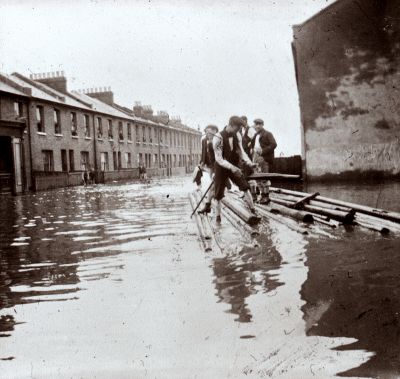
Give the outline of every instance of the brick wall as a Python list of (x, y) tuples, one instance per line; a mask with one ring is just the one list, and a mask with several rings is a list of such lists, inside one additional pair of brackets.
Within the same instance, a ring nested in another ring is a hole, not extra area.
[[(30, 105), (31, 134), (33, 166), (33, 171), (40, 171), (44, 170), (42, 152), (44, 150), (49, 150), (53, 151), (54, 171), (62, 171), (61, 150), (74, 151), (73, 158), (74, 166), (75, 170), (81, 170), (81, 152), (85, 151), (89, 152), (89, 163), (94, 166), (94, 151), (93, 132), (89, 138), (85, 137), (83, 124), (84, 114), (91, 114), (81, 110), (68, 107), (61, 104), (54, 105), (38, 101), (32, 101)], [(36, 110), (37, 105), (43, 106), (44, 132), (38, 132), (37, 125)], [(61, 130), (61, 134), (55, 133), (54, 122), (54, 108), (60, 110)], [(73, 136), (71, 132), (71, 110), (77, 114), (78, 136)], [(92, 129), (92, 117), (89, 117), (90, 126)]]
[(400, 16), (400, 0), (383, 1), (366, 0), (361, 2), (346, 0), (340, 0), (307, 22), (294, 28), (294, 39), (293, 46), (300, 102), (302, 127), (303, 156), (308, 180), (374, 178), (400, 176), (400, 25), (398, 21)]

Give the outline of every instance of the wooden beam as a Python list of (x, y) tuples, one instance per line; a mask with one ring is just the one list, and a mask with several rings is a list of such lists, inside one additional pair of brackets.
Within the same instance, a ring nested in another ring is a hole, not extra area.
[(296, 209), (302, 209), (305, 203), (307, 203), (311, 200), (320, 195), (320, 193), (319, 192), (315, 192), (315, 193), (308, 195), (305, 196), (299, 200), (294, 203), (293, 208)]

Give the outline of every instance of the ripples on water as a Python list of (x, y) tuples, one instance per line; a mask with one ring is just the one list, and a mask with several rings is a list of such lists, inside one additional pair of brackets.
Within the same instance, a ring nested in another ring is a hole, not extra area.
[[(330, 373), (342, 371), (345, 376), (395, 377), (400, 374), (400, 245), (397, 237), (383, 237), (373, 232), (336, 230), (334, 240), (321, 237), (305, 237), (272, 222), (266, 225), (258, 248), (253, 248), (243, 243), (243, 249), (228, 249), (220, 254), (213, 253), (207, 257), (212, 273), (217, 301), (227, 306), (226, 312), (233, 315), (232, 324), (224, 327), (232, 328), (236, 325), (247, 325), (247, 332), (239, 336), (244, 341), (267, 341), (257, 347), (257, 362), (249, 366), (247, 373), (256, 372), (278, 376), (292, 365), (302, 366), (311, 360), (320, 360), (321, 369), (332, 366)], [(150, 186), (135, 184), (97, 186), (85, 188), (62, 189), (16, 197), (8, 197), (0, 203), (0, 311), (0, 337), (10, 336), (19, 321), (12, 309), (16, 305), (29, 303), (75, 301), (90, 281), (105, 279), (116, 281), (120, 280), (118, 273), (124, 269), (123, 253), (141, 254), (147, 250), (155, 251), (165, 249), (162, 237), (183, 238), (182, 227), (188, 220), (189, 208), (187, 198), (188, 180), (157, 182)], [(268, 341), (276, 341), (276, 353), (263, 351)], [(154, 239), (155, 243), (150, 246), (145, 242)], [(321, 353), (317, 352), (321, 344), (325, 346)], [(4, 360), (11, 360), (15, 358), (0, 356)], [(234, 245), (240, 239), (229, 242)], [(338, 345), (338, 351), (330, 350)], [(324, 195), (332, 196), (322, 189)]]
[[(1, 228), (0, 233), (0, 309), (10, 308), (18, 304), (34, 303), (44, 301), (63, 301), (76, 299), (80, 291), (85, 289), (85, 281), (106, 278), (123, 267), (118, 258), (119, 254), (125, 251), (141, 252), (140, 241), (162, 236), (173, 235), (180, 232), (182, 208), (187, 206), (185, 198), (170, 196), (157, 186), (153, 187), (136, 184), (119, 186), (99, 186), (83, 188), (63, 189), (15, 197), (5, 197), (6, 201), (2, 201), (0, 205)], [(2, 316), (0, 323), (0, 333), (10, 331), (14, 316)]]

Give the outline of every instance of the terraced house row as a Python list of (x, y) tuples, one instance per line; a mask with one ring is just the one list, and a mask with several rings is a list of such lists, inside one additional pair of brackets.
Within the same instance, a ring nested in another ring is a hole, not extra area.
[(18, 73), (8, 74), (0, 74), (0, 191), (10, 191), (14, 193), (81, 184), (83, 171), (92, 171), (97, 182), (135, 178), (138, 178), (138, 168), (140, 161), (146, 166), (149, 176), (162, 176), (181, 175), (192, 171), (194, 166), (199, 163), (201, 152), (201, 135), (199, 131), (182, 124), (179, 118), (171, 118), (166, 111), (154, 114), (150, 106), (143, 106), (137, 102), (131, 109), (115, 103), (113, 93), (109, 87), (68, 92), (67, 87), (67, 80), (62, 71), (54, 73), (36, 74), (27, 77)]

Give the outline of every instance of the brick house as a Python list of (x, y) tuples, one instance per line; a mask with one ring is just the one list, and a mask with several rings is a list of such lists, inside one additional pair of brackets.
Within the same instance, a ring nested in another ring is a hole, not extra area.
[(151, 176), (162, 176), (183, 174), (188, 172), (199, 162), (201, 133), (180, 123), (170, 122), (168, 114), (164, 111), (155, 116), (150, 113), (137, 116), (134, 111), (114, 103), (114, 95), (109, 88), (95, 89), (82, 92), (67, 92), (67, 80), (62, 73), (36, 74), (29, 78), (17, 73), (10, 75), (0, 73), (0, 189), (20, 193), (30, 189), (34, 190), (81, 184), (83, 171), (94, 171), (97, 181), (137, 178), (139, 161), (145, 163)]

